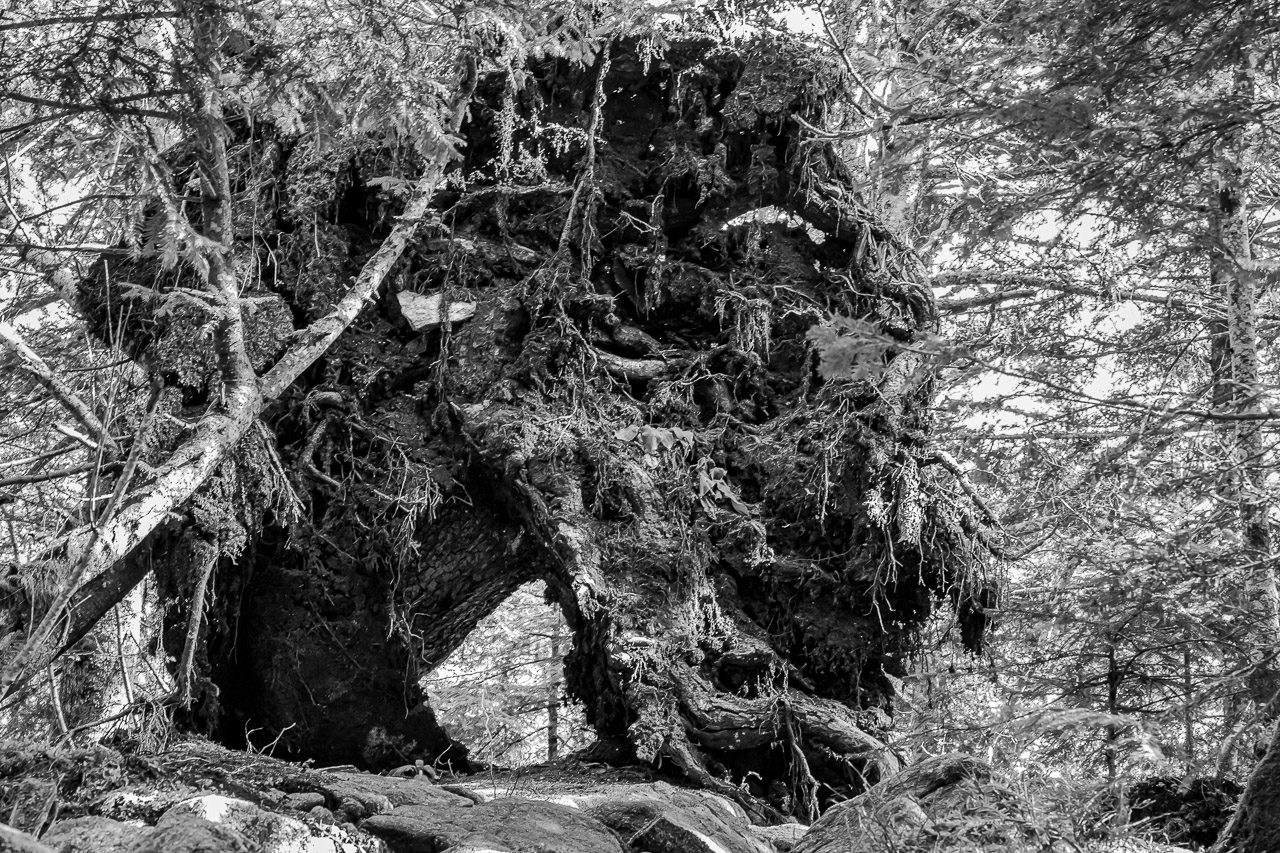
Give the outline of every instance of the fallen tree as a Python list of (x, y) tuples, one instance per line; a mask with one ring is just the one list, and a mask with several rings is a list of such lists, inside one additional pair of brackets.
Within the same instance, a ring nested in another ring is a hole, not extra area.
[[(966, 640), (978, 644), (993, 591), (980, 574), (985, 551), (982, 512), (929, 465), (946, 456), (930, 444), (932, 292), (913, 254), (867, 210), (831, 144), (804, 138), (841, 93), (841, 74), (794, 43), (763, 37), (737, 50), (681, 41), (658, 55), (644, 41), (616, 41), (586, 66), (555, 60), (485, 76), (458, 106), (464, 154), (443, 188), (447, 151), (433, 163), (372, 137), (293, 136), (263, 120), (243, 123), (225, 157), (226, 192), (213, 194), (201, 222), (229, 216), (223, 234), (248, 234), (256, 288), (232, 301), (222, 338), (204, 336), (208, 305), (177, 305), (193, 271), (144, 259), (105, 259), (81, 287), (80, 306), (94, 328), (122, 330), (129, 352), (165, 385), (156, 463), (139, 474), (113, 519), (125, 538), (95, 532), (63, 637), (71, 642), (150, 570), (172, 603), (164, 642), (176, 664), (185, 721), (231, 743), (276, 741), (287, 754), (372, 767), (467, 760), (435, 722), (417, 682), (520, 584), (542, 577), (574, 634), (565, 674), (611, 760), (659, 764), (765, 810), (811, 816), (896, 768), (885, 743), (895, 686), (920, 625), (945, 598), (956, 605)], [(244, 395), (208, 406), (232, 372), (215, 356), (234, 332)]]

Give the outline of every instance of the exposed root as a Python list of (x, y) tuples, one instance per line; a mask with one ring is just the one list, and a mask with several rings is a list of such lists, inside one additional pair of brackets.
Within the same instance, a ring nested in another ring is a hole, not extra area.
[(205, 616), (205, 600), (209, 583), (220, 556), (219, 549), (214, 544), (201, 540), (193, 545), (192, 561), (197, 567), (187, 622), (187, 631), (175, 681), (176, 701), (185, 709), (190, 709), (193, 700), (192, 685), (195, 657), (201, 629)]

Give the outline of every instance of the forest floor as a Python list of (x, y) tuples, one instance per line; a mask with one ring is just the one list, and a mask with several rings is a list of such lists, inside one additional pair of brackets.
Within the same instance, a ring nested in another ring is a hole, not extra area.
[(225, 850), (264, 853), (688, 853), (910, 853), (928, 851), (1179, 853), (1182, 849), (1132, 837), (1080, 839), (1072, 835), (1067, 820), (1036, 810), (990, 767), (965, 755), (942, 756), (916, 764), (857, 798), (833, 807), (810, 828), (798, 823), (755, 827), (739, 804), (710, 792), (674, 786), (646, 769), (613, 767), (568, 756), (542, 765), (434, 779), (411, 766), (377, 775), (346, 767), (320, 768), (286, 762), (258, 753), (229, 750), (203, 740), (187, 738), (151, 754), (97, 747), (58, 750), (12, 744), (0, 745), (0, 813), (0, 850), (38, 853), (200, 853)]

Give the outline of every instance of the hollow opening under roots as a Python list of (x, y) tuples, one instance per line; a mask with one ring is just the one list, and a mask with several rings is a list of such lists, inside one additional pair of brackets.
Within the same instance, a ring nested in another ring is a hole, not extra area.
[(536, 581), (523, 585), (474, 628), (463, 643), (419, 683), (430, 699), (438, 720), (452, 739), (466, 745), (473, 764), (501, 767), (520, 767), (555, 759), (588, 745), (595, 735), (585, 719), (583, 706), (566, 694), (563, 661), (572, 639), (559, 607), (548, 602), (545, 582)]

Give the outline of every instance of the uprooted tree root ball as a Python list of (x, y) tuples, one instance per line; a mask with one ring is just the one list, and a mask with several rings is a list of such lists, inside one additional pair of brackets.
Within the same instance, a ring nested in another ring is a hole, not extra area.
[[(289, 755), (382, 768), (418, 759), (465, 767), (467, 754), (438, 727), (416, 679), (446, 657), (480, 620), (523, 583), (543, 578), (574, 634), (565, 677), (614, 760), (657, 764), (771, 812), (814, 817), (822, 804), (857, 793), (897, 761), (880, 739), (889, 723), (894, 685), (919, 626), (944, 599), (956, 605), (965, 639), (978, 644), (994, 588), (984, 575), (984, 518), (951, 481), (930, 444), (932, 297), (919, 262), (864, 206), (831, 144), (805, 137), (803, 118), (818, 124), (843, 87), (842, 74), (784, 40), (768, 37), (739, 52), (691, 41), (654, 53), (646, 43), (618, 41), (586, 67), (554, 60), (479, 78), (462, 131), (462, 164), (372, 306), (276, 405), (190, 509), (186, 521), (151, 538), (151, 558), (173, 603), (165, 640), (195, 701), (188, 720), (230, 743), (275, 739)], [(418, 164), (407, 151), (363, 135), (293, 137), (263, 117), (244, 117), (232, 150), (239, 231), (253, 236), (249, 353), (259, 370), (277, 356), (291, 328), (323, 314), (389, 230)], [(209, 394), (198, 328), (178, 298), (183, 272), (112, 259), (82, 289), (86, 313), (126, 333), (134, 354), (167, 382), (156, 405), (175, 421)], [(192, 601), (212, 606), (207, 632), (191, 633)]]

